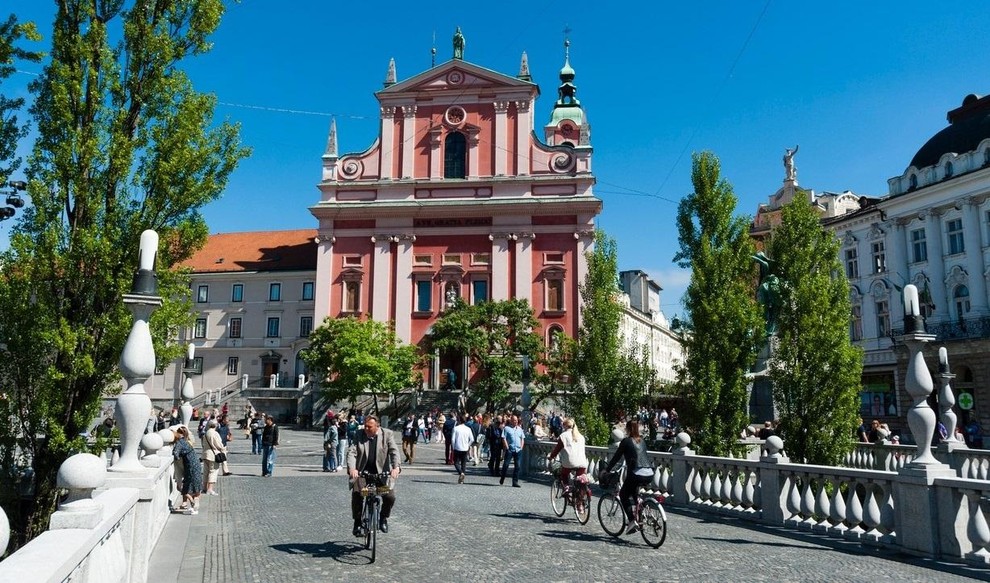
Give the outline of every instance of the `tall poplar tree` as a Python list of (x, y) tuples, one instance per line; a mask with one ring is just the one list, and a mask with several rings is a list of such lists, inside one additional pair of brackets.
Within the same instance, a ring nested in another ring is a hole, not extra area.
[(780, 281), (780, 299), (777, 317), (777, 340), (769, 368), (775, 402), (780, 414), (779, 432), (785, 440), (786, 450), (792, 459), (814, 464), (837, 465), (852, 446), (852, 436), (857, 423), (862, 363), (862, 352), (851, 343), (849, 333), (850, 313), (849, 286), (839, 259), (839, 242), (834, 235), (821, 227), (818, 216), (806, 198), (796, 198), (782, 209), (782, 223), (773, 229), (768, 246), (772, 272)]
[(749, 422), (746, 410), (747, 384), (746, 373), (754, 363), (759, 343), (762, 339), (762, 319), (754, 295), (752, 258), (754, 245), (748, 233), (749, 221), (744, 217), (734, 217), (737, 200), (729, 183), (721, 176), (719, 159), (711, 151), (693, 154), (692, 179), (694, 191), (680, 202), (677, 217), (680, 250), (673, 259), (682, 267), (691, 269), (691, 280), (685, 295), (685, 308), (690, 321), (685, 341), (686, 357), (683, 374), (690, 405), (683, 413), (685, 423), (694, 433), (694, 445), (703, 453), (711, 455), (728, 455), (740, 431)]
[[(196, 92), (180, 67), (184, 60), (206, 52), (224, 11), (223, 0), (189, 0), (127, 1), (57, 0), (48, 62), (31, 89), (34, 100), (31, 110), (37, 135), (26, 169), (31, 204), (20, 217), (11, 237), (11, 248), (2, 255), (0, 334), (0, 413), (17, 424), (0, 424), (0, 457), (3, 503), (22, 542), (44, 531), (57, 500), (56, 475), (60, 464), (72, 453), (87, 450), (83, 435), (99, 411), (102, 397), (117, 394), (120, 380), (117, 364), (133, 318), (121, 303), (135, 272), (140, 234), (144, 229), (157, 229), (162, 239), (156, 267), (165, 304), (151, 321), (159, 346), (188, 312), (182, 302), (189, 285), (169, 270), (203, 244), (208, 231), (198, 209), (220, 196), (239, 159), (248, 154), (240, 145), (237, 126), (213, 121), (215, 97)], [(17, 489), (35, 493), (29, 504), (20, 504)]]

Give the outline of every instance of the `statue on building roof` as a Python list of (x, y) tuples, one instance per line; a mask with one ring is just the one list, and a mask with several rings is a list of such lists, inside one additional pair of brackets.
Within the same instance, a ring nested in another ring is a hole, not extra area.
[(796, 145), (794, 149), (785, 149), (785, 153), (783, 157), (783, 162), (785, 169), (785, 180), (796, 180), (796, 168), (793, 159), (797, 153), (800, 145)]
[(453, 58), (456, 59), (463, 60), (464, 57), (465, 39), (459, 27), (457, 27), (453, 40)]

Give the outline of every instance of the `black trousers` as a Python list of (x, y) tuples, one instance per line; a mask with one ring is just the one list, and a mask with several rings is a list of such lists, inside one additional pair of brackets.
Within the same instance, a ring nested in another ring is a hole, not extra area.
[(652, 476), (639, 476), (633, 473), (628, 475), (621, 487), (619, 493), (620, 499), (627, 518), (631, 522), (633, 519), (633, 509), (636, 503), (636, 497), (640, 488), (652, 483)]
[(466, 474), (466, 463), (468, 455), (468, 451), (460, 451), (454, 450), (453, 453), (455, 471), (460, 474)]
[(490, 447), (490, 454), (488, 463), (488, 467), (492, 476), (496, 475), (496, 473), (500, 472), (503, 458), (503, 448), (499, 447), (498, 448)]
[[(396, 501), (396, 497), (394, 491), (382, 496), (382, 506), (379, 517), (387, 519), (390, 515), (391, 510)], [(351, 503), (352, 511), (352, 517), (355, 522), (360, 521), (363, 502), (360, 492), (352, 491)]]

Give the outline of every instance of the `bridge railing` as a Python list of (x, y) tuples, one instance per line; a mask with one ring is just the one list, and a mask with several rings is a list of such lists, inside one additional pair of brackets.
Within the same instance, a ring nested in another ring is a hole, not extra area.
[[(913, 554), (990, 566), (990, 530), (988, 526), (990, 481), (985, 480), (990, 451), (958, 449), (939, 453), (947, 462), (932, 466), (911, 465), (917, 449), (907, 446), (857, 448), (856, 459), (865, 468), (820, 466), (791, 463), (784, 453), (782, 440), (773, 438), (765, 444), (767, 453), (756, 460), (700, 456), (690, 449), (690, 438), (682, 433), (673, 452), (648, 452), (655, 469), (652, 489), (665, 496), (669, 504), (706, 513), (736, 517), (771, 526), (789, 528), (817, 535), (861, 542), (863, 546), (886, 547)], [(529, 440), (526, 446), (529, 472), (548, 473), (547, 457), (555, 443)], [(596, 482), (615, 447), (586, 447), (590, 474)]]

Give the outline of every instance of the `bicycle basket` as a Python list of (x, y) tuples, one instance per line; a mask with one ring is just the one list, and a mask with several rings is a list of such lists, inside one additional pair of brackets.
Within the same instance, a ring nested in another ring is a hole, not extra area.
[(560, 470), (562, 466), (561, 462), (557, 459), (549, 460), (549, 471), (554, 474), (559, 474)]
[(610, 489), (614, 488), (618, 485), (620, 473), (619, 471), (613, 471), (609, 472), (602, 472), (598, 478), (599, 486), (603, 489)]

